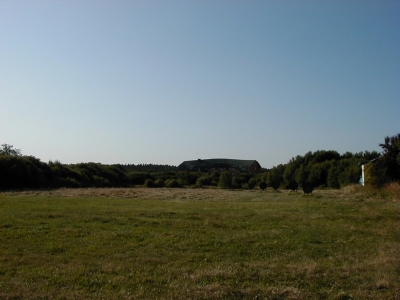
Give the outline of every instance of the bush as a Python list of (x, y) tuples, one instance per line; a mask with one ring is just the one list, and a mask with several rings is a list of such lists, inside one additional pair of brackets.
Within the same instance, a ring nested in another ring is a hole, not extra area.
[(64, 185), (64, 187), (73, 188), (78, 188), (80, 187), (80, 183), (74, 178), (68, 177), (66, 179), (62, 181)]
[(135, 185), (143, 185), (147, 179), (151, 179), (154, 180), (153, 175), (152, 177), (149, 173), (139, 172), (132, 172), (128, 174), (129, 183)]
[(302, 187), (304, 194), (310, 194), (312, 193), (314, 189), (314, 185), (313, 184), (309, 182), (306, 182), (302, 184)]
[(280, 186), (280, 182), (278, 181), (273, 181), (271, 182), (271, 186), (274, 190), (278, 190)]
[(107, 179), (96, 175), (93, 176), (92, 186), (97, 187), (112, 187), (112, 183)]
[(297, 191), (298, 187), (298, 183), (295, 181), (290, 181), (288, 185), (288, 189), (290, 189), (292, 191)]
[(218, 186), (220, 188), (226, 189), (231, 187), (232, 177), (230, 173), (228, 172), (222, 172), (219, 179)]
[(174, 179), (170, 179), (165, 181), (165, 186), (171, 188), (176, 188), (180, 187), (180, 185), (178, 181)]
[(248, 187), (250, 190), (254, 189), (254, 188), (256, 185), (256, 180), (254, 178), (250, 178), (250, 179), (248, 183)]
[(240, 188), (241, 186), (240, 180), (239, 180), (238, 176), (233, 176), (232, 178), (232, 182), (231, 184), (232, 188)]
[(144, 184), (144, 186), (148, 188), (152, 188), (155, 187), (155, 184), (153, 180), (151, 179), (147, 179)]
[(22, 156), (0, 155), (0, 188), (6, 189), (13, 188), (43, 188), (52, 186), (53, 174), (52, 169), (47, 164), (32, 156)]
[(160, 187), (164, 187), (164, 181), (162, 179), (158, 179), (154, 182), (155, 186)]
[(383, 154), (382, 158), (378, 159), (376, 163), (383, 165), (382, 170), (384, 170), (384, 175), (387, 179), (387, 183), (393, 181), (400, 181), (400, 132), (396, 135), (391, 137), (385, 137), (385, 142), (379, 145), (383, 148)]
[(209, 176), (205, 175), (200, 177), (196, 180), (196, 186), (201, 186), (199, 187), (204, 186), (211, 185), (211, 180)]
[(218, 186), (220, 174), (220, 172), (215, 171), (210, 175), (211, 185), (216, 186)]

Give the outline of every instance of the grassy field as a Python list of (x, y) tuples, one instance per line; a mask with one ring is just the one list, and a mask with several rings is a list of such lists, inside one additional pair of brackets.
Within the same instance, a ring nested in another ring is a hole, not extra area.
[(362, 192), (355, 188), (337, 191), (314, 191), (313, 196), (297, 193), (266, 191), (239, 191), (196, 189), (70, 189), (37, 192), (33, 191), (0, 193), (0, 299), (317, 299), (399, 299), (399, 198)]

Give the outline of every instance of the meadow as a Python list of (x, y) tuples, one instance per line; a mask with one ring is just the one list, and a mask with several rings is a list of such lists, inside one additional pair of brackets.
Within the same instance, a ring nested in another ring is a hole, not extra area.
[(311, 195), (281, 191), (197, 189), (138, 188), (82, 189), (67, 189), (0, 193), (0, 299), (275, 299), (399, 299), (399, 208), (398, 187), (394, 194), (365, 193), (358, 186), (340, 190), (317, 190)]

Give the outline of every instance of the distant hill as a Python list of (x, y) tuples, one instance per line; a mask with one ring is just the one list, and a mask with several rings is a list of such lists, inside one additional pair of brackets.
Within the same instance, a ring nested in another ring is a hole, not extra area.
[(133, 171), (140, 172), (146, 172), (150, 173), (155, 172), (161, 172), (176, 171), (178, 167), (170, 165), (149, 164), (136, 164), (138, 165), (132, 164), (127, 164), (123, 165), (118, 165), (123, 168), (127, 171), (129, 172)]

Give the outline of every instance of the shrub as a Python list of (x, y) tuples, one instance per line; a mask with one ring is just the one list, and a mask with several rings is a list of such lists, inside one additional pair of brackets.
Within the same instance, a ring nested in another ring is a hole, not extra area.
[(181, 178), (178, 178), (177, 181), (179, 186), (185, 186), (190, 184), (189, 182)]
[(202, 187), (200, 186), (211, 185), (211, 180), (209, 176), (205, 175), (204, 175), (200, 177), (196, 180), (196, 185)]
[(141, 172), (132, 172), (128, 174), (128, 177), (130, 184), (137, 185), (142, 185), (145, 183), (146, 179), (154, 179), (149, 173)]
[(164, 181), (162, 179), (158, 179), (154, 182), (155, 186), (160, 187), (164, 187)]
[(229, 188), (231, 187), (232, 177), (230, 173), (228, 172), (222, 172), (219, 179), (218, 186), (220, 188), (225, 188), (223, 189)]
[(170, 179), (165, 181), (165, 186), (171, 188), (176, 188), (180, 187), (180, 185), (178, 181), (174, 179)]
[(155, 187), (155, 184), (153, 180), (151, 179), (146, 179), (145, 183), (144, 184), (145, 187), (150, 188)]
[(52, 169), (47, 164), (32, 156), (22, 156), (0, 155), (0, 188), (42, 188), (51, 186), (51, 183), (53, 175)]
[(278, 181), (273, 181), (271, 182), (271, 186), (274, 190), (278, 190), (280, 186), (280, 182)]
[(210, 175), (211, 185), (216, 186), (218, 186), (220, 176), (220, 172), (215, 171)]
[(256, 180), (254, 178), (250, 178), (250, 179), (248, 183), (248, 187), (250, 190), (254, 189), (254, 188), (256, 185)]
[(93, 186), (98, 187), (112, 187), (112, 184), (108, 179), (95, 175), (93, 177), (93, 183), (92, 181)]
[(292, 191), (297, 191), (298, 187), (298, 183), (295, 181), (290, 181), (288, 185), (288, 189), (290, 189)]
[(313, 184), (309, 182), (306, 182), (302, 184), (302, 187), (304, 194), (311, 194), (313, 192), (314, 188)]
[(68, 177), (63, 181), (64, 186), (70, 188), (76, 188), (80, 187), (80, 183), (74, 178)]
[(238, 176), (233, 176), (232, 178), (232, 182), (231, 184), (232, 188), (240, 188), (241, 186)]

